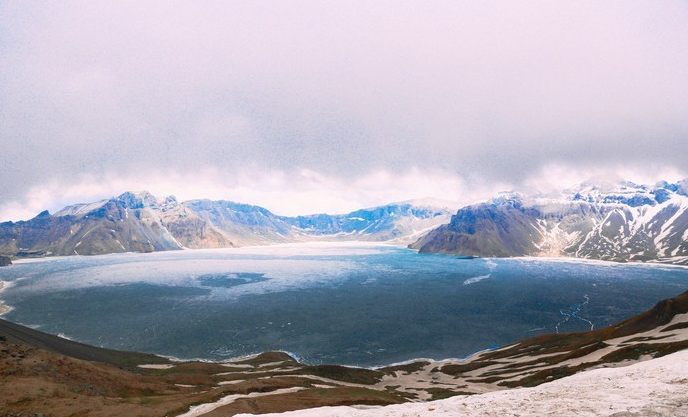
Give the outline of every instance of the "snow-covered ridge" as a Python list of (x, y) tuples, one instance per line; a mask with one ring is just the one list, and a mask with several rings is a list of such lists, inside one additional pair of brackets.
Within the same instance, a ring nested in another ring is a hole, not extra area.
[(85, 203), (68, 206), (62, 209), (54, 214), (56, 216), (69, 216), (67, 215), (76, 216), (81, 216), (98, 209), (102, 207), (106, 204), (108, 200), (100, 200), (100, 201), (89, 203)]
[(688, 185), (685, 180), (674, 184), (663, 182), (650, 186), (634, 184), (626, 181), (607, 181), (599, 184), (588, 182), (560, 193), (527, 195), (515, 192), (501, 193), (488, 202), (461, 208), (448, 226), (435, 230), (413, 246), (424, 252), (453, 253), (478, 256), (563, 256), (621, 261), (657, 261), (682, 263), (688, 253)]

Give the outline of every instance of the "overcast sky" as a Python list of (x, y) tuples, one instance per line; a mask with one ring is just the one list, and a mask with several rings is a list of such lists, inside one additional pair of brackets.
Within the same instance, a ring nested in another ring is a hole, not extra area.
[(688, 2), (684, 1), (371, 1), (33, 1), (0, 1), (0, 221), (34, 217), (39, 211), (143, 189), (158, 195), (174, 194), (181, 200), (204, 197), (260, 204), (279, 214), (333, 213), (425, 196), (469, 203), (505, 189), (541, 189), (570, 185), (594, 175), (618, 174), (640, 183), (688, 177)]

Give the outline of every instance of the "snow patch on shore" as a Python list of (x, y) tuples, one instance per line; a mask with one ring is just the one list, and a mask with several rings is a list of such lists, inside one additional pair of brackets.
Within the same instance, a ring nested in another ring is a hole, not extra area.
[(176, 365), (170, 364), (142, 364), (137, 366), (140, 368), (147, 369), (149, 369), (163, 370), (172, 368)]

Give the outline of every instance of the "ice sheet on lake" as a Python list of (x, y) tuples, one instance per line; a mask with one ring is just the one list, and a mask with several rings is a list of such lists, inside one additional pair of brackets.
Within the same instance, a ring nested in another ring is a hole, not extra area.
[(322, 285), (341, 279), (362, 266), (356, 262), (347, 260), (346, 256), (374, 255), (384, 253), (386, 248), (377, 244), (316, 244), (293, 244), (264, 247), (250, 247), (234, 249), (177, 251), (141, 254), (133, 253), (88, 257), (53, 258), (45, 262), (28, 262), (23, 265), (25, 276), (38, 278), (24, 284), (18, 291), (60, 291), (71, 289), (144, 283), (156, 285), (173, 286), (205, 287), (197, 278), (215, 274), (230, 277), (243, 273), (261, 273), (267, 280), (226, 288), (212, 287), (213, 297), (232, 296), (280, 291), (317, 285)]

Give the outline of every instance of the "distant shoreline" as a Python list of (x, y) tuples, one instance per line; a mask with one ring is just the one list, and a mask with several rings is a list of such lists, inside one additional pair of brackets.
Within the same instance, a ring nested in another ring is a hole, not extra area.
[[(98, 257), (105, 256), (140, 255), (201, 252), (213, 252), (242, 253), (260, 253), (272, 250), (282, 250), (297, 249), (302, 247), (323, 248), (321, 249), (338, 247), (347, 248), (364, 248), (369, 249), (377, 247), (393, 247), (418, 252), (418, 249), (411, 249), (392, 241), (345, 241), (316, 240), (304, 242), (293, 242), (264, 245), (251, 245), (236, 247), (210, 248), (183, 248), (179, 250), (165, 250), (149, 252), (117, 252), (94, 255), (50, 255), (23, 257), (13, 257), (13, 264), (40, 262), (77, 256)], [(594, 263), (604, 265), (641, 265), (688, 268), (688, 257), (684, 256), (643, 261), (639, 260), (608, 260), (567, 256), (544, 256), (532, 255), (501, 257), (470, 256), (448, 253), (425, 253), (421, 255), (437, 255), (453, 257), (460, 259), (484, 259), (488, 260), (501, 259), (511, 259), (537, 261)]]

